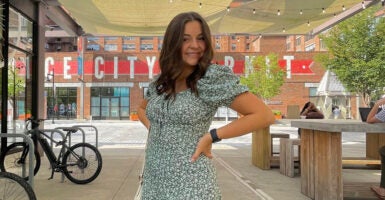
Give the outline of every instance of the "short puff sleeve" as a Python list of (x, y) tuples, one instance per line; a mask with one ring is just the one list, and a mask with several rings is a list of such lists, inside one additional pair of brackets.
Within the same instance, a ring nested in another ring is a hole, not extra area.
[(248, 87), (239, 84), (239, 79), (232, 71), (228, 66), (211, 65), (208, 68), (204, 76), (198, 81), (197, 85), (199, 96), (205, 102), (212, 105), (217, 107), (224, 106), (228, 106), (232, 103), (236, 96), (240, 94), (248, 91)]

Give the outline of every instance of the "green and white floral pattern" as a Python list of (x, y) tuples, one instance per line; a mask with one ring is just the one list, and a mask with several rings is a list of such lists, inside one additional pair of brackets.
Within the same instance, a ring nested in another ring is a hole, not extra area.
[(217, 200), (221, 199), (221, 194), (218, 186), (216, 182), (216, 171), (211, 160), (204, 156), (202, 156), (195, 162), (191, 164), (190, 159), (194, 152), (199, 139), (203, 134), (207, 133), (213, 117), (219, 106), (229, 106), (235, 97), (239, 94), (248, 90), (245, 86), (239, 85), (239, 78), (233, 74), (230, 68), (223, 66), (211, 65), (208, 69), (204, 77), (199, 80), (197, 85), (199, 93), (199, 97), (192, 93), (190, 89), (179, 92), (174, 100), (165, 100), (165, 95), (156, 95), (155, 87), (152, 82), (145, 97), (148, 101), (146, 112), (147, 116), (150, 121), (150, 128), (145, 160), (143, 189), (142, 200)]

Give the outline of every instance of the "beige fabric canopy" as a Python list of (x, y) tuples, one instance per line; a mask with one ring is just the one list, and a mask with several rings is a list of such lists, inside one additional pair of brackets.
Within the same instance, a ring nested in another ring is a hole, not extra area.
[(97, 35), (141, 36), (150, 35), (162, 35), (166, 27), (171, 19), (180, 12), (195, 11), (201, 14), (208, 22), (211, 28), (212, 34), (305, 34), (313, 31), (322, 26), (328, 27), (327, 21), (337, 22), (361, 10), (363, 4), (367, 6), (380, 1), (372, 0), (368, 1), (356, 0), (59, 0), (63, 7), (88, 34)]

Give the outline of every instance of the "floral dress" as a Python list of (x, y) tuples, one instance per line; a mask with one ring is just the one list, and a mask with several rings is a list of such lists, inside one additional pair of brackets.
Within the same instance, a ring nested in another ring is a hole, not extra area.
[(233, 74), (230, 68), (223, 66), (211, 65), (204, 76), (198, 81), (197, 85), (199, 98), (189, 89), (177, 93), (174, 100), (165, 100), (165, 94), (157, 95), (155, 89), (154, 83), (151, 83), (145, 97), (148, 101), (146, 110), (146, 114), (150, 122), (149, 139), (148, 137), (143, 178), (142, 199), (145, 200), (216, 200), (221, 199), (221, 194), (218, 186), (216, 182), (216, 172), (212, 162), (209, 158), (201, 155), (198, 160), (193, 163), (190, 162), (191, 157), (195, 151), (197, 143), (203, 134), (207, 133), (213, 118), (219, 106), (229, 106), (237, 95), (247, 91), (247, 87), (239, 85), (239, 78)]

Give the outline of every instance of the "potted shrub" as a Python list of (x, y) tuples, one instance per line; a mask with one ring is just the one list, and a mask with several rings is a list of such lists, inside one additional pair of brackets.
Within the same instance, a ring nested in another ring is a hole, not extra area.
[(132, 111), (130, 114), (130, 120), (134, 121), (138, 121), (139, 120), (138, 115), (139, 114), (135, 111)]
[(275, 119), (282, 119), (282, 112), (279, 110), (273, 110), (273, 113), (275, 117)]

